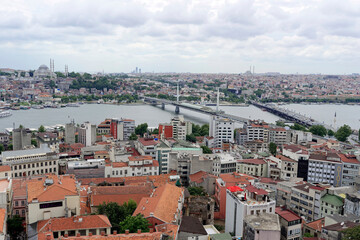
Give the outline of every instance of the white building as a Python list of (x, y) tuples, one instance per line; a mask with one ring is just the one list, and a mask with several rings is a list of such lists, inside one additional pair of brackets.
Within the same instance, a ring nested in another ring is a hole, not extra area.
[(267, 191), (262, 189), (258, 189), (252, 185), (249, 185), (244, 191), (238, 187), (229, 187), (226, 191), (226, 202), (225, 225), (225, 232), (234, 234), (235, 237), (243, 237), (243, 232), (244, 220), (246, 216), (253, 215), (258, 215), (261, 213), (270, 213), (274, 214), (276, 205), (274, 200), (269, 199)]
[(78, 130), (78, 141), (86, 146), (92, 146), (96, 141), (96, 125), (93, 125), (89, 122), (85, 122), (85, 123), (81, 125), (81, 126)]
[(41, 148), (32, 149), (26, 150), (8, 151), (2, 152), (2, 164), (11, 166), (11, 177), (13, 178), (26, 176), (41, 175), (49, 173), (58, 173), (58, 157), (56, 153), (52, 152), (50, 148), (46, 145), (42, 145)]
[(132, 133), (135, 133), (135, 121), (130, 119), (121, 119), (121, 121), (119, 121), (118, 132), (118, 140), (128, 140)]
[(211, 147), (220, 148), (222, 147), (222, 143), (226, 142), (227, 144), (228, 142), (233, 143), (234, 141), (234, 127), (235, 125), (233, 121), (229, 119), (224, 118), (220, 118), (216, 116), (211, 116), (209, 130), (209, 135), (214, 138), (214, 146), (208, 146)]
[(184, 120), (184, 116), (182, 115), (178, 115), (180, 116), (176, 116), (171, 120), (171, 124), (173, 127), (173, 138), (180, 140), (186, 140), (186, 135), (190, 135), (192, 132), (192, 123)]

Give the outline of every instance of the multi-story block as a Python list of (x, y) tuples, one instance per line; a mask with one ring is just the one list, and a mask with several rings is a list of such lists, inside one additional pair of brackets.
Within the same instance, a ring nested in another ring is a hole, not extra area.
[(39, 132), (37, 136), (38, 146), (46, 144), (53, 152), (59, 152), (59, 141), (57, 137), (57, 134), (50, 132)]
[(238, 160), (237, 163), (237, 172), (253, 176), (260, 177), (269, 177), (269, 173), (268, 164), (265, 160), (261, 159), (245, 159), (243, 160)]
[(18, 215), (22, 218), (26, 219), (27, 205), (27, 181), (24, 179), (13, 179), (12, 189), (13, 193), (12, 204), (12, 215)]
[(281, 145), (286, 144), (290, 142), (290, 131), (285, 129), (286, 128), (269, 128), (269, 134), (268, 132), (269, 138), (269, 143), (272, 142), (278, 145)]
[(31, 132), (29, 129), (21, 128), (16, 128), (18, 129), (14, 129), (12, 133), (13, 135), (12, 139), (13, 145), (13, 150), (21, 150), (31, 146)]
[(186, 135), (190, 135), (192, 132), (192, 123), (188, 121), (185, 121), (183, 115), (178, 115), (180, 116), (175, 116), (171, 121), (171, 123), (173, 131), (173, 138), (180, 140), (186, 140)]
[(342, 186), (350, 186), (354, 185), (355, 180), (356, 176), (359, 176), (360, 174), (360, 163), (354, 155), (349, 155), (339, 154), (342, 164), (343, 162), (342, 182)]
[(261, 213), (258, 215), (247, 215), (244, 220), (244, 234), (243, 232), (244, 237), (242, 239), (246, 240), (269, 239), (280, 239), (280, 226), (279, 219), (278, 215), (269, 213)]
[(298, 168), (297, 177), (301, 178), (305, 181), (309, 180), (308, 179), (308, 170), (309, 160), (308, 162), (309, 156), (309, 152), (305, 150), (303, 146), (297, 145), (283, 145), (283, 149), (282, 154), (298, 162)]
[(141, 138), (136, 141), (135, 143), (135, 147), (136, 149), (141, 155), (146, 156), (150, 156), (155, 159), (156, 158), (157, 146), (158, 142), (156, 141), (152, 138)]
[(76, 183), (74, 176), (70, 175), (64, 176), (48, 175), (48, 176), (38, 180), (29, 181), (27, 184), (27, 190), (28, 212), (27, 218), (28, 224), (31, 224), (43, 220), (45, 220), (56, 217), (68, 217), (80, 214), (80, 198)]
[(211, 147), (221, 148), (223, 143), (233, 143), (234, 141), (234, 123), (232, 120), (218, 117), (212, 116), (210, 122), (209, 131), (209, 135), (213, 137), (214, 137), (214, 146), (208, 146)]
[(280, 224), (281, 228), (281, 240), (299, 240), (301, 239), (302, 231), (302, 224), (301, 217), (289, 210), (278, 207), (275, 212), (279, 215)]
[(105, 174), (105, 160), (103, 159), (87, 159), (89, 160), (81, 161), (68, 161), (66, 166), (66, 170), (67, 174), (71, 174), (75, 176), (77, 179), (86, 178), (104, 178)]
[(294, 160), (289, 158), (282, 155), (276, 155), (276, 157), (270, 156), (269, 159), (270, 160), (275, 163), (277, 168), (280, 170), (279, 177), (282, 180), (289, 180), (292, 178), (296, 178), (297, 176), (298, 166), (298, 162)]
[(292, 187), (291, 194), (291, 198), (290, 209), (294, 212), (299, 215), (304, 216), (307, 221), (312, 221), (321, 218), (321, 198), (326, 192), (324, 188), (308, 183), (303, 184)]
[(8, 151), (2, 152), (2, 164), (11, 166), (11, 177), (13, 178), (20, 177), (37, 175), (41, 175), (49, 173), (58, 173), (58, 158), (57, 154), (53, 152), (45, 145), (40, 148), (26, 150)]
[(75, 123), (73, 122), (69, 123), (68, 122), (65, 126), (65, 142), (69, 144), (74, 144), (75, 142), (75, 130), (76, 132)]
[(346, 197), (344, 201), (344, 213), (347, 214), (354, 214), (358, 216), (360, 216), (360, 193), (356, 192), (352, 193), (346, 193)]
[(118, 134), (118, 140), (129, 140), (129, 138), (131, 135), (131, 134), (135, 133), (135, 121), (131, 119), (121, 119), (119, 123)]
[(96, 141), (96, 125), (94, 125), (89, 122), (85, 122), (85, 123), (81, 125), (81, 126), (78, 130), (78, 141), (86, 146), (92, 146)]
[(339, 196), (332, 194), (327, 193), (322, 197), (321, 198), (321, 213), (322, 217), (324, 217), (328, 215), (339, 214), (343, 214), (343, 209), (344, 203), (343, 199)]
[(0, 208), (6, 209), (6, 212), (10, 215), (12, 211), (12, 199), (13, 195), (12, 186), (12, 179), (2, 179), (4, 180), (0, 180)]
[(230, 233), (237, 237), (242, 237), (244, 233), (243, 228), (244, 224), (244, 220), (247, 216), (252, 215), (258, 215), (262, 213), (270, 213), (275, 214), (275, 201), (270, 199), (267, 195), (267, 191), (257, 188), (252, 185), (248, 185), (245, 190), (244, 190), (236, 186), (228, 188), (226, 192), (226, 205), (225, 228), (225, 232)]

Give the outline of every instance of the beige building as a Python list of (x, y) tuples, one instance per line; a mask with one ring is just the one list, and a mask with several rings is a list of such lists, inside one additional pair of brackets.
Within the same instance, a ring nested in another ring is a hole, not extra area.
[(289, 210), (280, 208), (276, 208), (276, 212), (279, 216), (280, 223), (281, 229), (281, 240), (300, 240), (302, 235), (302, 222), (301, 217)]
[(56, 153), (52, 152), (50, 148), (46, 145), (44, 145), (40, 148), (26, 150), (8, 151), (2, 152), (2, 164), (7, 165), (11, 167), (11, 177), (14, 178), (28, 176), (39, 175), (43, 175), (49, 173), (58, 174), (58, 157)]
[(249, 215), (245, 217), (244, 222), (244, 232), (243, 236), (244, 236), (243, 240), (251, 240), (264, 239), (279, 240), (280, 238), (280, 227), (279, 218), (277, 214), (266, 213), (262, 213), (258, 215)]
[(268, 167), (268, 163), (265, 160), (261, 159), (245, 159), (243, 160), (239, 160), (238, 159), (236, 172), (239, 173), (245, 174), (258, 177), (269, 177)]
[(297, 176), (298, 165), (297, 161), (294, 160), (289, 158), (282, 155), (276, 155), (276, 157), (272, 156), (269, 157), (269, 161), (270, 160), (276, 164), (276, 166), (280, 171), (279, 176), (281, 180), (285, 180), (287, 181), (291, 179), (292, 178), (296, 178)]
[(80, 198), (78, 189), (76, 185), (76, 181), (73, 175), (63, 175), (59, 176), (53, 175), (49, 175), (43, 178), (34, 180), (28, 182), (27, 187), (28, 215), (27, 217), (28, 225), (43, 220), (45, 220), (56, 217), (69, 217), (81, 214), (80, 213)]

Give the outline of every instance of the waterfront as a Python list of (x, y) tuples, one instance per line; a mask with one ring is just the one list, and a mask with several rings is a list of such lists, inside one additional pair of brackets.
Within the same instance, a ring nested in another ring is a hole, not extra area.
[[(79, 124), (88, 121), (94, 124), (98, 124), (106, 118), (127, 118), (134, 119), (137, 124), (148, 123), (149, 127), (157, 127), (159, 123), (169, 122), (172, 117), (176, 115), (174, 112), (175, 106), (167, 106), (165, 111), (160, 108), (149, 105), (121, 105), (99, 104), (85, 104), (78, 107), (55, 108), (36, 109), (11, 111), (13, 115), (12, 116), (0, 119), (0, 131), (4, 131), (7, 128), (11, 128), (14, 122), (17, 128), (20, 124), (26, 127), (37, 128), (41, 125), (48, 126), (52, 126), (58, 124), (64, 124), (73, 119)], [(358, 129), (360, 124), (360, 106), (323, 104), (325, 105), (312, 105), (291, 104), (280, 106), (289, 109), (291, 109), (311, 117), (319, 121), (330, 125), (333, 124), (335, 110), (337, 113), (337, 127), (347, 123), (354, 129)], [(247, 107), (229, 106), (220, 106), (220, 109), (230, 114), (252, 119), (262, 119), (269, 123), (273, 123), (280, 118), (251, 105)], [(198, 124), (208, 123), (210, 116), (181, 108), (180, 113), (188, 120)]]

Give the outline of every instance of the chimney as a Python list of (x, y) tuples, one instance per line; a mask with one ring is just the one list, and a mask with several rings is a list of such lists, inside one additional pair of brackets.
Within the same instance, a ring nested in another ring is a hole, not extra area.
[(105, 236), (105, 231), (101, 231), (101, 236)]
[(129, 234), (129, 230), (127, 228), (125, 231), (126, 236), (127, 235)]
[(76, 235), (76, 237), (80, 237), (80, 233), (78, 232)]
[(141, 233), (141, 229), (138, 229), (137, 232), (139, 235)]
[(115, 229), (113, 232), (113, 235), (117, 235), (117, 231)]
[(150, 233), (153, 233), (154, 231), (153, 227), (152, 229), (151, 227), (149, 230)]

